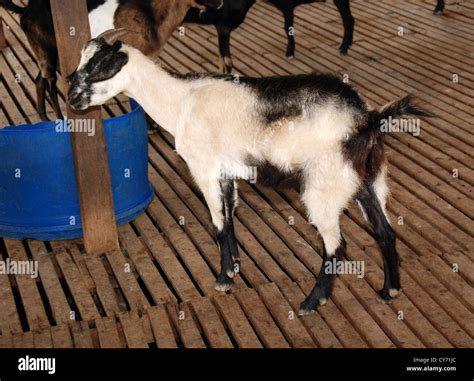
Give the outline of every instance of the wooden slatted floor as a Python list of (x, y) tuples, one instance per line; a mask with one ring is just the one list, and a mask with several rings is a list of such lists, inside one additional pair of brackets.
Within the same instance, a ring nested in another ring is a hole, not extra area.
[[(149, 174), (156, 196), (145, 214), (120, 229), (121, 252), (97, 256), (84, 254), (81, 240), (58, 242), (0, 239), (0, 253), (3, 258), (38, 260), (40, 278), (0, 275), (0, 347), (391, 347), (472, 347), (474, 343), (474, 267), (473, 140), (472, 128), (474, 88), (474, 0), (448, 1), (446, 16), (432, 16), (433, 0), (379, 1), (353, 0), (353, 12), (357, 22), (354, 45), (347, 57), (340, 57), (337, 49), (343, 29), (333, 3), (300, 6), (296, 13), (297, 56), (292, 62), (284, 58), (285, 40), (280, 13), (267, 4), (252, 8), (244, 25), (233, 34), (232, 46), (236, 73), (256, 76), (314, 71), (334, 72), (347, 77), (375, 107), (411, 92), (440, 117), (422, 123), (422, 135), (392, 134), (387, 139), (392, 195), (388, 210), (398, 237), (404, 295), (389, 305), (380, 303), (375, 295), (383, 282), (382, 260), (362, 218), (353, 204), (342, 218), (342, 229), (348, 243), (347, 259), (365, 262), (365, 276), (362, 280), (353, 275), (339, 275), (331, 300), (314, 315), (298, 318), (294, 312), (313, 282), (321, 263), (322, 243), (315, 229), (309, 225), (295, 191), (278, 192), (242, 183), (236, 222), (236, 233), (242, 255), (241, 273), (231, 294), (221, 295), (212, 288), (220, 264), (207, 207), (189, 177), (185, 163), (173, 152), (173, 139), (161, 130), (149, 135)], [(38, 72), (33, 55), (15, 17), (0, 9), (8, 47), (0, 53), (0, 125), (38, 122), (33, 80)], [(179, 71), (217, 71), (216, 38), (213, 28), (186, 25), (185, 36), (174, 35), (162, 55), (165, 64)], [(128, 109), (125, 97), (121, 97), (104, 108), (104, 116), (119, 115)]]

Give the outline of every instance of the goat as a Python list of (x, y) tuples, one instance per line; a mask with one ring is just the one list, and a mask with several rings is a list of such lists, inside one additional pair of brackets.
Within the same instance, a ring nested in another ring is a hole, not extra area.
[[(195, 23), (205, 25), (215, 25), (218, 36), (219, 50), (221, 58), (223, 71), (230, 74), (233, 66), (230, 51), (230, 34), (242, 24), (250, 8), (257, 2), (268, 1), (276, 7), (283, 13), (285, 21), (285, 30), (288, 40), (286, 53), (286, 57), (293, 58), (295, 50), (295, 41), (293, 24), (295, 7), (304, 3), (319, 2), (323, 2), (326, 0), (224, 0), (224, 4), (219, 10), (211, 9), (204, 11), (200, 11), (196, 9), (190, 9), (186, 15), (184, 23)], [(351, 14), (349, 0), (334, 0), (343, 20), (344, 28), (344, 34), (343, 41), (340, 48), (341, 54), (346, 54), (351, 44), (353, 39), (354, 19)]]
[[(288, 39), (286, 54), (286, 56), (290, 58), (294, 56), (295, 51), (294, 22), (294, 9), (299, 5), (317, 2), (325, 2), (325, 0), (268, 0), (282, 12), (285, 20), (285, 29)], [(344, 55), (347, 54), (349, 48), (352, 44), (353, 40), (353, 35), (355, 20), (351, 12), (349, 0), (333, 0), (341, 16), (343, 22), (344, 32), (343, 40), (340, 47), (340, 53)]]
[(256, 167), (258, 183), (274, 187), (295, 182), (301, 183), (302, 200), (307, 209), (310, 221), (319, 230), (324, 242), (324, 259), (315, 287), (301, 305), (299, 313), (303, 315), (313, 312), (317, 306), (324, 304), (330, 295), (335, 274), (327, 270), (327, 264), (342, 260), (346, 244), (339, 228), (339, 216), (352, 198), (356, 199), (373, 231), (384, 258), (385, 283), (378, 295), (387, 302), (398, 296), (401, 290), (398, 267), (398, 256), (395, 246), (396, 234), (390, 226), (385, 208), (388, 193), (382, 121), (406, 115), (429, 116), (430, 114), (412, 105), (410, 96), (377, 110), (370, 110), (354, 89), (335, 76), (316, 74), (262, 78), (236, 77), (226, 74), (180, 74), (166, 71), (133, 47), (121, 43), (119, 31), (111, 31), (91, 41), (83, 48), (81, 62), (72, 77), (68, 97), (69, 106), (79, 111), (94, 105), (101, 105), (121, 92), (136, 99), (155, 122), (175, 136), (176, 150), (186, 162), (197, 185), (205, 197), (212, 219), (221, 256), (221, 269), (214, 288), (225, 292), (232, 287), (234, 277), (239, 270), (239, 254), (234, 234), (233, 217), (238, 198), (236, 178), (247, 179)]
[[(87, 4), (92, 37), (95, 37), (106, 30), (113, 28), (126, 28), (137, 33), (129, 33), (125, 38), (127, 43), (139, 49), (145, 54), (156, 59), (160, 53), (162, 48), (175, 29), (180, 25), (188, 10), (192, 7), (196, 7), (202, 10), (208, 8), (217, 8), (223, 5), (223, 0), (87, 0)], [(42, 120), (48, 120), (45, 109), (46, 91), (50, 94), (54, 111), (57, 117), (63, 119), (59, 104), (56, 84), (57, 80), (58, 59), (56, 42), (50, 4), (50, 0), (30, 0), (26, 7), (19, 7), (10, 0), (0, 0), (0, 6), (20, 15), (20, 22), (37, 59), (40, 71), (35, 81), (37, 96), (37, 110)]]

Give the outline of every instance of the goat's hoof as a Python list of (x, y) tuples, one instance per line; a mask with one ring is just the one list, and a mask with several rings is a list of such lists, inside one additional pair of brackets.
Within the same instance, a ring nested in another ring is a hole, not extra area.
[(294, 58), (294, 54), (289, 55), (285, 56), (288, 58), (286, 59), (293, 60)]
[(387, 290), (383, 289), (378, 292), (378, 294), (381, 300), (385, 303), (389, 303), (401, 295), (401, 289), (391, 288)]
[(348, 48), (341, 48), (340, 51), (340, 55), (345, 56), (348, 54)]
[(317, 307), (325, 305), (327, 302), (327, 298), (323, 297), (319, 298), (321, 299), (311, 300), (306, 300), (301, 303), (298, 313), (299, 316), (304, 316), (309, 315), (315, 312), (317, 308)]
[(435, 10), (434, 13), (434, 15), (440, 16), (444, 14), (444, 10)]
[(307, 316), (315, 313), (315, 309), (309, 309), (301, 308), (301, 306), (298, 312), (298, 316)]
[(215, 290), (222, 292), (226, 292), (230, 290), (232, 287), (234, 283), (232, 279), (225, 274), (220, 274), (215, 284)]

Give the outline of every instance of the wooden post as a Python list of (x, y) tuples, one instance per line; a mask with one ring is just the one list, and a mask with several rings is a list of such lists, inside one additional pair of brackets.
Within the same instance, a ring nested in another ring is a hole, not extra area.
[(5, 38), (3, 26), (3, 21), (1, 16), (0, 19), (0, 50), (1, 50), (6, 47), (6, 40)]
[[(119, 249), (110, 174), (100, 108), (90, 108), (87, 113), (76, 114), (68, 107), (67, 112), (68, 118), (72, 120), (91, 120), (95, 125), (95, 136), (88, 136), (88, 132), (72, 132), (71, 136), (83, 230), (86, 251), (90, 253), (101, 253)], [(64, 77), (73, 72), (79, 63), (81, 49), (90, 38), (90, 29), (86, 4), (86, 0), (50, 0), (53, 17), (61, 71)]]

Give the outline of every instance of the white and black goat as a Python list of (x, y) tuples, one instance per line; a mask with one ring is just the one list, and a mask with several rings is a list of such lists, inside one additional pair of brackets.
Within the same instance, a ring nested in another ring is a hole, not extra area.
[[(112, 28), (125, 28), (135, 32), (124, 36), (125, 42), (137, 48), (147, 55), (156, 59), (160, 53), (164, 45), (174, 31), (181, 23), (187, 12), (190, 8), (195, 7), (201, 10), (218, 8), (223, 5), (223, 0), (87, 0), (87, 5), (92, 37), (96, 37), (101, 33)], [(30, 0), (25, 7), (16, 6), (12, 0), (0, 0), (0, 5), (6, 9), (19, 14), (21, 26), (27, 37), (37, 59), (40, 71), (35, 81), (37, 96), (37, 110), (42, 120), (47, 120), (45, 108), (46, 92), (50, 93), (52, 104), (57, 118), (62, 119), (56, 86), (57, 78), (58, 58), (56, 42), (50, 4), (50, 0)]]
[(307, 314), (326, 301), (330, 294), (335, 274), (325, 271), (327, 262), (343, 260), (345, 242), (340, 232), (339, 217), (351, 200), (357, 200), (374, 233), (384, 259), (385, 282), (379, 296), (388, 302), (401, 292), (394, 233), (388, 222), (385, 209), (388, 192), (384, 148), (384, 134), (380, 127), (383, 120), (409, 115), (429, 116), (429, 114), (413, 106), (408, 96), (379, 110), (370, 110), (354, 89), (334, 76), (316, 74), (262, 78), (236, 77), (223, 74), (179, 74), (166, 71), (137, 50), (116, 40), (123, 31), (111, 31), (89, 42), (83, 49), (80, 63), (72, 78), (67, 100), (73, 109), (84, 110), (91, 106), (103, 104), (121, 92), (137, 100), (154, 120), (175, 137), (176, 149), (188, 165), (193, 178), (206, 199), (215, 229), (221, 255), (221, 270), (216, 283), (216, 290), (227, 291), (233, 285), (233, 278), (238, 270), (239, 255), (233, 227), (233, 216), (238, 197), (236, 177), (245, 178), (256, 168), (258, 182), (270, 186), (299, 182), (302, 200), (307, 209), (310, 221), (319, 230), (324, 242), (324, 260), (315, 287), (300, 307), (299, 314)]

